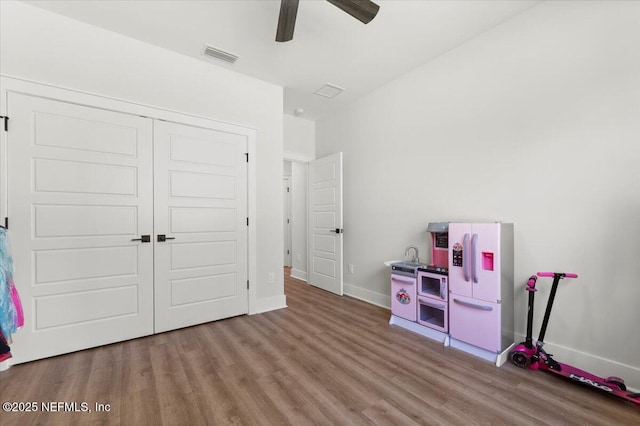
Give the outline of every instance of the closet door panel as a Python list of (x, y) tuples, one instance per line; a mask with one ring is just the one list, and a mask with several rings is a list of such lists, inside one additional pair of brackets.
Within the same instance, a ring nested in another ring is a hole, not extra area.
[[(247, 268), (247, 164), (245, 158), (247, 139), (246, 135), (159, 121), (154, 122), (154, 138), (155, 264), (155, 331), (160, 332), (248, 313)], [(158, 241), (157, 235), (165, 235), (169, 240)]]
[(12, 126), (8, 134), (8, 211), (10, 219), (9, 233), (15, 265), (15, 281), (22, 298), (25, 311), (25, 326), (14, 336), (13, 355), (18, 363), (147, 335), (153, 333), (153, 244), (131, 240), (153, 232), (153, 206), (152, 121), (136, 116), (10, 92), (7, 101)]

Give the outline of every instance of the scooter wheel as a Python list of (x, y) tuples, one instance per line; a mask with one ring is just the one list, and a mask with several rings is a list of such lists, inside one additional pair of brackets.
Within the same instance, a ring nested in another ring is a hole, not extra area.
[(617, 387), (622, 391), (626, 391), (626, 386), (623, 379), (616, 377), (611, 376), (605, 379), (605, 383), (616, 386)]
[(526, 368), (530, 365), (530, 360), (528, 356), (525, 352), (519, 351), (515, 351), (511, 353), (511, 361), (517, 366), (522, 368)]

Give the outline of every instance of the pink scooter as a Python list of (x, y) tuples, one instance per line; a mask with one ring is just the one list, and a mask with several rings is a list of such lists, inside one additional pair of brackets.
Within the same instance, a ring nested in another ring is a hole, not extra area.
[[(525, 289), (529, 292), (528, 299), (527, 334), (526, 341), (516, 345), (510, 354), (512, 362), (519, 367), (535, 370), (539, 369), (548, 371), (573, 380), (581, 384), (590, 386), (634, 403), (640, 408), (640, 393), (627, 392), (623, 379), (615, 377), (602, 378), (572, 366), (555, 361), (551, 354), (547, 354), (543, 348), (545, 335), (559, 281), (564, 278), (577, 278), (578, 274), (568, 273), (538, 272), (536, 276), (530, 276)], [(537, 276), (554, 278), (538, 340), (534, 345), (532, 338), (532, 329), (535, 289)]]

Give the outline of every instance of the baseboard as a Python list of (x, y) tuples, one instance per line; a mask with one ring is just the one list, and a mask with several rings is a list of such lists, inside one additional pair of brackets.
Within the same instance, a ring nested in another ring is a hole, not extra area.
[(307, 273), (303, 271), (292, 268), (291, 271), (291, 277), (297, 279), (307, 282)]
[(391, 309), (391, 299), (389, 294), (383, 294), (359, 287), (347, 283), (343, 283), (343, 291), (345, 295), (382, 307), (387, 309)]
[[(590, 354), (583, 352), (550, 342), (545, 342), (544, 346), (545, 352), (553, 354), (554, 359), (560, 362), (571, 365), (601, 377), (617, 376), (623, 379), (627, 387), (630, 391), (636, 392), (640, 391), (640, 368)], [(525, 340), (525, 336), (521, 334), (516, 333), (516, 341), (520, 342)]]
[(257, 299), (254, 306), (250, 308), (249, 315), (262, 313), (279, 309), (287, 308), (286, 301), (286, 295), (279, 295), (270, 297)]
[(515, 344), (511, 344), (510, 346), (500, 353), (492, 352), (450, 337), (450, 347), (460, 350), (495, 364), (498, 367), (502, 366), (508, 359), (508, 354)]
[(14, 364), (14, 359), (12, 358), (7, 359), (7, 360), (0, 362), (0, 372), (4, 371), (8, 369)]

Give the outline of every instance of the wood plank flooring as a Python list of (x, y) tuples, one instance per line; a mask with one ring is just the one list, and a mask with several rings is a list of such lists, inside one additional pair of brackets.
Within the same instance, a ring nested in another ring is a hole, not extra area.
[[(127, 425), (412, 425), (416, 424), (439, 425), (640, 425), (640, 410), (633, 405), (585, 387), (581, 387), (544, 373), (528, 371), (506, 364), (501, 368), (397, 327), (388, 325), (389, 311), (348, 297), (338, 297), (286, 276), (284, 284), (289, 308), (257, 315), (238, 317), (15, 366), (0, 374), (0, 401), (37, 402), (38, 412), (12, 413), (0, 412), (2, 426), (39, 424), (82, 425), (92, 424)], [(42, 403), (75, 402), (79, 411), (85, 401), (92, 412), (42, 412)], [(95, 403), (110, 404), (109, 412), (95, 412)]]

